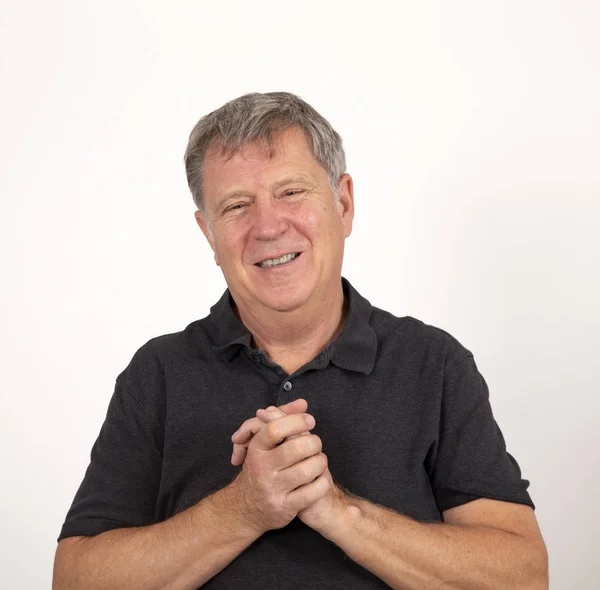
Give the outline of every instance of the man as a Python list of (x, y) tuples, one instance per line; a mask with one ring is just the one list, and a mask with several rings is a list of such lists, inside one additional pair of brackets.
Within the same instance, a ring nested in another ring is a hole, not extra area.
[(298, 97), (287, 93), (244, 95), (201, 119), (192, 132), (185, 158), (189, 185), (198, 209), (195, 215), (229, 287), (208, 317), (190, 324), (184, 331), (155, 338), (142, 347), (118, 378), (107, 416), (91, 455), (91, 462), (59, 536), (53, 588), (127, 588), (212, 589), (263, 588), (357, 589), (378, 588), (547, 588), (547, 554), (519, 466), (507, 450), (490, 408), (487, 388), (470, 352), (447, 333), (412, 318), (397, 318), (370, 305), (341, 275), (344, 242), (351, 232), (354, 212), (352, 179), (346, 172), (341, 139), (324, 118)]

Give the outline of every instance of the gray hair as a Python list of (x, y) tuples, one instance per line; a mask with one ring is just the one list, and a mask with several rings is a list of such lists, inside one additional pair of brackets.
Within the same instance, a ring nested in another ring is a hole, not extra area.
[(228, 102), (223, 106), (200, 119), (191, 132), (184, 158), (188, 184), (197, 208), (205, 215), (203, 196), (204, 159), (207, 152), (212, 149), (219, 149), (230, 158), (240, 149), (246, 145), (257, 141), (268, 146), (271, 158), (273, 154), (273, 138), (291, 127), (298, 126), (304, 131), (315, 158), (326, 170), (336, 201), (339, 197), (338, 182), (346, 169), (345, 156), (340, 135), (335, 131), (329, 122), (312, 107), (296, 95), (285, 92), (272, 92), (270, 93), (250, 93)]

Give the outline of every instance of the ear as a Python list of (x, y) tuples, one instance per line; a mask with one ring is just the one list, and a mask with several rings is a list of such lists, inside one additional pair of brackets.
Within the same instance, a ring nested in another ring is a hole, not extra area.
[(197, 210), (194, 214), (198, 225), (202, 231), (208, 242), (214, 254), (215, 263), (220, 267), (216, 254), (213, 236), (208, 223), (201, 211)]
[(351, 233), (354, 215), (354, 206), (353, 183), (351, 176), (347, 173), (344, 173), (338, 182), (339, 200), (339, 209), (342, 217), (342, 221), (344, 229), (344, 237), (348, 237)]

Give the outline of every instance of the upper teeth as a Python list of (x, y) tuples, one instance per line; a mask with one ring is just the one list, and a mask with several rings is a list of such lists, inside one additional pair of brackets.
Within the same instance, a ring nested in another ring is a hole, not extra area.
[(259, 263), (259, 267), (270, 267), (288, 262), (295, 258), (299, 254), (295, 253), (290, 253), (282, 256), (278, 258), (266, 260)]

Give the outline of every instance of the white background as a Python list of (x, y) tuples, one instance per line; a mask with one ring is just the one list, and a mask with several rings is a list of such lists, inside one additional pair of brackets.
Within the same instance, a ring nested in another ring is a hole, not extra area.
[(598, 589), (599, 408), (600, 254), (600, 10), (596, 1), (327, 2), (236, 1), (21, 1), (0, 3), (0, 171), (2, 427), (0, 431), (2, 524), (0, 566), (3, 588), (49, 589), (57, 535), (86, 468), (117, 376), (140, 346), (154, 336), (179, 330), (206, 314), (226, 286), (194, 219), (182, 161), (189, 131), (201, 116), (245, 92), (285, 90), (299, 94), (327, 117), (344, 138), (350, 172), (355, 179), (356, 224), (347, 246), (344, 274), (373, 304), (399, 315), (411, 315), (449, 331), (472, 351), (489, 386), (496, 418), (527, 480), (550, 555), (552, 589)]

